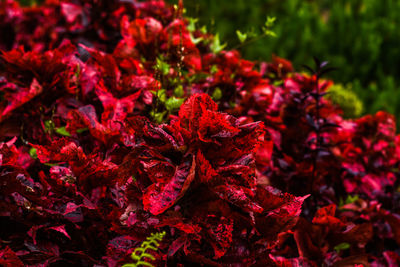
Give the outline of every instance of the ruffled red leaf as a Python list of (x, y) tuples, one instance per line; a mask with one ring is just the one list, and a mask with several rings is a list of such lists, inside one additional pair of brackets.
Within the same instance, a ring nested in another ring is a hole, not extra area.
[(344, 223), (339, 219), (335, 217), (336, 205), (332, 204), (318, 209), (312, 221), (312, 223), (316, 224), (329, 226), (332, 229), (339, 229), (345, 226), (345, 223)]
[(120, 139), (120, 134), (117, 129), (111, 129), (105, 126), (98, 121), (97, 115), (95, 110), (92, 105), (88, 105), (78, 108), (80, 109), (70, 111), (68, 115), (68, 120), (66, 128), (68, 132), (73, 133), (80, 129), (84, 128), (88, 128), (92, 136), (106, 144), (112, 139)]
[(175, 204), (185, 193), (188, 189), (195, 177), (195, 165), (194, 157), (192, 160), (188, 160), (177, 167), (174, 175), (171, 179), (167, 184), (158, 184), (160, 183), (153, 184), (149, 187), (146, 190), (143, 197), (143, 202), (144, 208), (152, 213), (152, 214), (157, 215), (162, 213)]
[(6, 86), (0, 88), (1, 90), (6, 92), (4, 96), (4, 100), (0, 104), (0, 122), (4, 120), (9, 117), (14, 110), (25, 104), (30, 101), (35, 97), (39, 95), (43, 92), (43, 88), (35, 78), (34, 78), (28, 88), (14, 88), (17, 89), (13, 92), (8, 91)]

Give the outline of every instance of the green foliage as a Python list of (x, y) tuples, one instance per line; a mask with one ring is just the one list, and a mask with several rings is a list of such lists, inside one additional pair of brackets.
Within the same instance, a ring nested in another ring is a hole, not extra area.
[(177, 84), (174, 92), (174, 96), (168, 97), (165, 89), (158, 90), (152, 92), (155, 97), (155, 102), (156, 104), (150, 112), (150, 115), (155, 123), (161, 124), (165, 119), (167, 114), (172, 113), (178, 110), (183, 102), (184, 102), (185, 98), (183, 98), (184, 92), (183, 88), (181, 84)]
[(59, 135), (68, 136), (68, 137), (72, 135), (67, 131), (65, 126), (61, 127), (57, 128), (56, 127), (55, 132), (59, 134)]
[(173, 96), (173, 97), (168, 98), (165, 103), (165, 106), (168, 111), (172, 112), (178, 110), (183, 102), (184, 102), (184, 99), (182, 98), (177, 98)]
[(334, 247), (334, 249), (338, 254), (341, 250), (345, 250), (350, 248), (350, 244), (348, 243), (342, 243), (338, 244), (338, 245)]
[(155, 261), (155, 257), (150, 253), (150, 250), (157, 251), (160, 244), (166, 233), (165, 234), (165, 231), (161, 233), (152, 233), (150, 237), (147, 237), (146, 241), (143, 242), (140, 247), (136, 248), (133, 253), (132, 251), (131, 258), (136, 262), (132, 263), (125, 264), (121, 267), (129, 267), (146, 266), (153, 267), (155, 266), (150, 263), (146, 261), (149, 260)]
[(184, 93), (183, 86), (180, 84), (178, 84), (174, 90), (174, 95), (177, 97), (183, 97)]
[(276, 33), (271, 30), (270, 30), (274, 25), (274, 23), (276, 19), (276, 17), (271, 17), (267, 16), (267, 19), (263, 27), (262, 26), (263, 33), (267, 36), (277, 37)]
[(29, 151), (29, 155), (34, 159), (37, 159), (38, 158), (37, 153), (37, 149), (32, 147), (31, 147)]
[(80, 134), (81, 133), (86, 132), (84, 131), (88, 131), (88, 128), (80, 128), (82, 129), (77, 129), (76, 132)]
[(45, 132), (49, 133), (47, 134), (52, 134), (53, 130), (54, 132), (55, 126), (55, 125), (53, 121), (51, 120), (48, 120), (44, 121)]
[(240, 30), (237, 30), (236, 33), (240, 42), (242, 43), (246, 41), (247, 37), (247, 34), (245, 33), (240, 32)]
[(210, 48), (213, 53), (216, 54), (220, 53), (227, 45), (226, 43), (222, 44), (221, 44), (218, 32), (214, 37), (212, 43), (210, 44)]
[[(276, 17), (276, 23), (273, 28), (277, 38), (267, 38), (241, 46), (240, 50), (244, 57), (253, 60), (270, 60), (272, 54), (291, 60), (298, 70), (302, 64), (311, 65), (313, 56), (329, 61), (331, 65), (337, 67), (338, 71), (330, 73), (330, 77), (336, 82), (348, 85), (357, 94), (364, 104), (365, 112), (374, 113), (378, 110), (386, 110), (396, 114), (400, 119), (400, 69), (397, 65), (400, 60), (400, 8), (400, 2), (392, 0), (356, 0), (352, 1), (340, 0), (303, 1), (299, 0), (254, 0), (250, 1), (238, 0), (232, 0), (221, 9), (221, 1), (207, 0), (200, 1), (184, 1), (189, 16), (196, 17), (199, 25), (206, 25), (212, 33), (218, 32), (221, 39), (226, 41), (230, 46), (238, 42), (243, 43), (249, 40), (248, 32), (254, 32), (254, 28), (270, 26), (274, 21), (270, 20), (265, 22), (265, 13)], [(177, 0), (169, 0), (170, 3)]]
[(212, 94), (212, 96), (211, 96), (213, 100), (217, 101), (221, 99), (223, 95), (222, 92), (222, 90), (218, 87), (217, 87)]
[(155, 68), (156, 70), (160, 71), (161, 74), (165, 76), (166, 74), (167, 76), (170, 70), (170, 65), (163, 60), (164, 59), (160, 57), (156, 59), (156, 63)]
[(40, 4), (45, 1), (43, 0), (21, 0), (17, 1), (22, 5), (25, 6), (31, 6)]
[[(45, 121), (44, 122), (45, 132), (51, 135), (54, 133), (56, 133), (60, 135), (69, 137), (72, 135), (67, 131), (65, 126), (60, 127), (56, 127), (53, 121), (51, 120), (47, 120)], [(78, 129), (77, 131), (81, 132), (88, 129)]]
[(356, 94), (348, 87), (346, 88), (339, 84), (335, 84), (328, 89), (328, 93), (325, 97), (332, 101), (333, 104), (340, 106), (343, 111), (343, 116), (346, 118), (357, 118), (362, 114), (363, 110), (363, 104)]
[(347, 204), (350, 204), (355, 202), (360, 199), (358, 195), (353, 195), (355, 196), (348, 195), (345, 201), (344, 202), (342, 198), (340, 198), (339, 203), (339, 207), (341, 207)]
[(166, 91), (165, 89), (163, 89), (156, 91), (152, 91), (152, 92), (155, 96), (159, 102), (164, 103), (165, 103), (165, 102), (167, 98)]

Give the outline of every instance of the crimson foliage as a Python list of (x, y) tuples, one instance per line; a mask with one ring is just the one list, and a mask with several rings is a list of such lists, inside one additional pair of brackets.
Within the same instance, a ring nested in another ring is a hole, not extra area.
[(5, 266), (118, 266), (129, 261), (129, 254), (151, 233), (165, 230), (166, 234), (156, 254), (156, 265), (181, 266), (398, 266), (400, 262), (400, 204), (399, 179), (400, 137), (396, 136), (394, 118), (383, 111), (355, 120), (344, 120), (339, 110), (322, 97), (332, 82), (320, 79), (327, 70), (326, 63), (316, 61), (316, 69), (308, 75), (293, 72), (290, 62), (276, 57), (272, 63), (257, 64), (242, 59), (237, 51), (218, 51), (219, 42), (213, 36), (196, 29), (182, 16), (183, 6), (170, 7), (162, 1), (137, 1), (49, 0), (40, 7), (21, 8), (14, 0), (0, 2), (0, 29), (2, 54), (0, 60), (0, 236), (1, 240), (0, 263)]

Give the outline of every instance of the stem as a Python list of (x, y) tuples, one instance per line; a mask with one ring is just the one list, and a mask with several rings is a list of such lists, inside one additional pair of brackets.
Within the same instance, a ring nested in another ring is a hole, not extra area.
[(310, 182), (310, 187), (309, 191), (310, 193), (313, 189), (316, 178), (316, 173), (318, 154), (318, 150), (321, 146), (320, 128), (319, 119), (320, 121), (320, 117), (319, 88), (319, 75), (320, 74), (316, 73), (315, 89), (316, 95), (316, 99), (315, 97), (316, 103), (316, 113), (315, 117), (316, 131), (316, 147), (315, 149), (316, 153), (313, 160), (312, 180), (311, 184)]

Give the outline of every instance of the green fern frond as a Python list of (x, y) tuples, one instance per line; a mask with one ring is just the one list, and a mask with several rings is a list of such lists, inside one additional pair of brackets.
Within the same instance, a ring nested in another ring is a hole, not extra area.
[(147, 252), (150, 250), (157, 251), (160, 244), (166, 233), (165, 231), (161, 233), (152, 233), (151, 236), (146, 238), (146, 241), (143, 242), (140, 247), (137, 248), (132, 252), (131, 257), (135, 262), (136, 263), (131, 263), (125, 264), (121, 267), (133, 267), (142, 266), (155, 267), (150, 263), (145, 260), (149, 260), (154, 261), (155, 257), (151, 254)]

